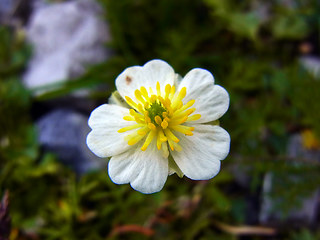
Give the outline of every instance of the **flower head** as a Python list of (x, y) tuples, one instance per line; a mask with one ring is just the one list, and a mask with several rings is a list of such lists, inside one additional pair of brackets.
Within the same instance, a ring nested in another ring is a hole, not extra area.
[(94, 110), (89, 119), (89, 125), (92, 129), (87, 138), (87, 145), (98, 157), (111, 157), (108, 166), (108, 172), (111, 179), (118, 184), (130, 183), (133, 188), (143, 193), (151, 193), (160, 191), (164, 185), (168, 175), (176, 173), (180, 176), (184, 175), (193, 180), (206, 180), (215, 176), (220, 171), (220, 160), (224, 159), (229, 152), (230, 140), (229, 134), (217, 124), (217, 120), (227, 111), (229, 104), (229, 96), (226, 90), (220, 86), (214, 84), (214, 79), (211, 73), (203, 69), (193, 69), (183, 78), (179, 77), (167, 63), (161, 60), (148, 61), (143, 67), (137, 66), (126, 68), (116, 79), (116, 85), (118, 92), (112, 95), (108, 104), (102, 105)]

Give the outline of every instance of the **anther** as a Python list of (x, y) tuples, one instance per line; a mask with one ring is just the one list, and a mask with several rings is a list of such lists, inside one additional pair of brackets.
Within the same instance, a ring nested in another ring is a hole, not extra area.
[(201, 114), (195, 114), (193, 115), (188, 117), (187, 121), (195, 121), (201, 118)]
[(136, 115), (136, 111), (134, 109), (130, 109), (129, 111), (132, 116), (135, 116)]
[(132, 125), (119, 129), (118, 132), (121, 133), (134, 129), (138, 128), (142, 126), (141, 124), (135, 124), (133, 125)]
[(149, 98), (148, 93), (145, 87), (142, 86), (140, 89), (141, 92), (143, 97), (148, 101)]
[(175, 93), (175, 87), (174, 85), (171, 87), (171, 91), (169, 97), (172, 101), (172, 99)]
[(131, 97), (125, 96), (125, 99), (127, 103), (131, 106), (135, 108), (137, 108), (137, 104), (130, 98)]
[(169, 84), (168, 83), (165, 87), (165, 94), (166, 92), (165, 96), (166, 100), (168, 98), (171, 90), (171, 85)]
[(156, 101), (157, 100), (157, 96), (156, 95), (152, 95), (150, 99), (151, 104), (152, 103)]
[(161, 124), (161, 126), (164, 130), (165, 129), (168, 127), (168, 122), (164, 119)]
[(144, 136), (147, 132), (147, 130), (143, 129), (139, 129), (137, 132), (138, 134)]
[(168, 128), (164, 130), (165, 133), (168, 139), (168, 142), (170, 139), (177, 143), (178, 141), (179, 143), (179, 140)]
[(161, 96), (160, 85), (160, 84), (158, 81), (156, 85), (157, 95), (160, 96)]
[(152, 122), (148, 123), (148, 127), (152, 130), (156, 130), (156, 126), (152, 123), (150, 123)]
[(150, 131), (142, 147), (141, 148), (142, 151), (145, 151), (150, 144), (153, 139), (155, 135), (155, 132), (151, 131)]
[(194, 108), (190, 108), (192, 109), (188, 109), (186, 113), (188, 115), (192, 114), (196, 109)]
[(134, 117), (130, 116), (124, 116), (123, 119), (127, 121), (133, 121), (136, 119)]
[(154, 119), (156, 123), (160, 126), (162, 122), (162, 121), (161, 117), (157, 115), (156, 117), (155, 115), (155, 119)]

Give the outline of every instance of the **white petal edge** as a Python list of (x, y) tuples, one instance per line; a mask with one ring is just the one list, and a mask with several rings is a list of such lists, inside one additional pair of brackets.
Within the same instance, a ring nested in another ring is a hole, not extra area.
[(107, 104), (103, 104), (94, 110), (91, 114), (89, 118), (88, 123), (92, 130), (87, 137), (87, 144), (90, 150), (95, 154), (100, 157), (109, 157), (114, 155), (119, 154), (127, 150), (132, 147), (128, 145), (124, 138), (126, 134), (131, 132), (122, 133), (118, 133), (118, 129), (135, 124), (135, 122), (131, 121), (127, 121), (123, 119), (124, 116), (129, 114), (129, 110), (123, 107), (115, 105)]
[(111, 179), (114, 183), (119, 184), (123, 184), (130, 183), (132, 188), (145, 194), (149, 194), (153, 193), (158, 192), (162, 189), (166, 181), (168, 174), (168, 159), (163, 157), (160, 151), (156, 149), (155, 141), (153, 141), (148, 147), (146, 151), (143, 151), (140, 149), (143, 143), (139, 143), (133, 148), (121, 154), (112, 157), (109, 162), (108, 167), (108, 172)]
[(216, 120), (220, 118), (228, 109), (229, 105), (229, 94), (225, 89), (218, 85), (214, 85), (214, 78), (212, 74), (208, 71), (204, 69), (196, 68), (188, 72), (186, 76), (182, 80), (179, 86), (179, 91), (184, 87), (186, 87), (187, 92), (186, 96), (183, 100), (184, 104), (191, 100), (195, 99), (195, 103), (192, 107), (196, 108), (195, 114), (201, 114), (201, 118), (192, 123), (204, 123)]
[(136, 89), (140, 89), (143, 85), (149, 93), (150, 86), (155, 94), (156, 92), (156, 85), (158, 81), (160, 83), (161, 91), (164, 92), (165, 86), (168, 84), (173, 85), (175, 81), (176, 76), (172, 67), (167, 63), (165, 61), (156, 59), (157, 60), (152, 60), (148, 62), (143, 66), (136, 66), (130, 67), (124, 70), (116, 79), (116, 85), (117, 89), (122, 97), (124, 98), (127, 96), (134, 100), (136, 100), (134, 93)]
[(180, 140), (179, 144), (181, 145), (182, 149), (180, 152), (174, 151), (170, 151), (175, 161), (183, 173), (189, 178), (195, 180), (205, 180), (213, 178), (219, 172), (220, 168), (220, 160), (223, 160), (228, 155), (230, 147), (230, 137), (227, 131), (222, 128), (218, 126), (206, 125), (201, 124), (192, 125), (195, 127), (193, 136), (184, 136), (183, 134), (175, 133)]

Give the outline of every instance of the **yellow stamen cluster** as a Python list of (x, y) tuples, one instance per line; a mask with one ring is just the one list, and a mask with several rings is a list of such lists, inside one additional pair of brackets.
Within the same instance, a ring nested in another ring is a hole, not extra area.
[(133, 101), (130, 97), (126, 96), (125, 99), (128, 104), (133, 108), (129, 110), (130, 114), (122, 118), (127, 121), (135, 121), (136, 124), (125, 127), (118, 130), (119, 134), (131, 130), (138, 129), (125, 137), (129, 145), (133, 145), (145, 138), (144, 143), (140, 150), (145, 151), (152, 141), (155, 138), (158, 150), (162, 150), (164, 155), (168, 156), (168, 144), (172, 151), (180, 151), (182, 147), (178, 144), (179, 140), (173, 132), (179, 132), (189, 136), (193, 135), (194, 126), (193, 128), (182, 124), (186, 122), (198, 120), (201, 116), (200, 114), (195, 114), (191, 115), (195, 110), (195, 108), (189, 108), (194, 104), (195, 100), (192, 100), (185, 104), (183, 104), (182, 100), (186, 95), (186, 88), (184, 87), (177, 93), (174, 85), (166, 84), (164, 91), (161, 91), (159, 82), (157, 82), (155, 94), (151, 88), (149, 88), (149, 93), (143, 85), (140, 89), (135, 90), (134, 94), (137, 101)]

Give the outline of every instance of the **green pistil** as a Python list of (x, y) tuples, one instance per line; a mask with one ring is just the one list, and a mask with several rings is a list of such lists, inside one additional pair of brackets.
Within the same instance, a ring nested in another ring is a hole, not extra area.
[(162, 113), (167, 111), (166, 110), (161, 104), (162, 103), (155, 102), (153, 103), (152, 103), (150, 107), (147, 109), (145, 110), (148, 111), (148, 115), (150, 118), (153, 124), (154, 123), (155, 125), (155, 118), (156, 116), (160, 116), (163, 121)]

